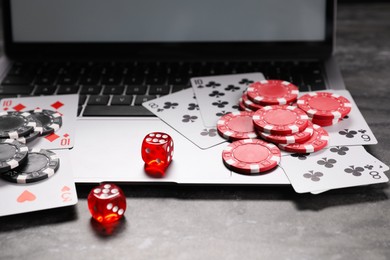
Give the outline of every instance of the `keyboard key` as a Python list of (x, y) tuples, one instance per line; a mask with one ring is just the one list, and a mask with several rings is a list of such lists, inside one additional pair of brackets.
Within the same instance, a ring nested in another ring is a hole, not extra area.
[(125, 105), (130, 105), (133, 99), (133, 97), (131, 96), (118, 95), (114, 95), (112, 98), (111, 102), (111, 106), (118, 105), (120, 106)]
[(56, 79), (56, 77), (54, 76), (39, 76), (35, 81), (34, 83), (37, 85), (53, 85)]
[(97, 105), (93, 106), (86, 106), (84, 112), (83, 111), (83, 116), (149, 116), (154, 116), (154, 114), (152, 113), (144, 107), (142, 106), (102, 106)]
[(122, 80), (122, 76), (120, 75), (117, 75), (113, 76), (104, 76), (102, 79), (101, 84), (106, 85), (116, 85), (120, 84)]
[(78, 105), (80, 105), (80, 106), (84, 104), (87, 98), (87, 96), (85, 95), (79, 95), (79, 98)]
[(71, 85), (76, 84), (77, 80), (78, 80), (78, 76), (77, 76), (64, 75), (60, 76), (57, 82), (57, 84), (62, 85)]
[(59, 86), (59, 88), (57, 94), (77, 94), (79, 90), (80, 87), (76, 85), (61, 85), (63, 86)]
[(3, 99), (11, 98), (15, 98), (18, 96), (16, 95), (0, 95), (0, 100)]
[(32, 77), (16, 76), (6, 76), (2, 82), (2, 85), (28, 85), (32, 82), (33, 78)]
[(141, 106), (143, 102), (144, 102), (157, 98), (157, 96), (153, 95), (137, 95), (134, 104), (136, 106)]
[(89, 105), (107, 105), (109, 100), (109, 96), (103, 95), (92, 95), (89, 97), (88, 104)]
[(47, 86), (48, 85), (39, 85), (41, 86), (37, 86), (36, 91), (35, 89), (34, 95), (50, 95), (54, 94), (55, 90), (56, 92), (56, 87), (51, 85)]
[(173, 93), (183, 90), (187, 88), (187, 86), (183, 85), (173, 85), (172, 88), (172, 93)]
[(123, 81), (123, 84), (128, 85), (142, 85), (144, 81), (144, 76), (138, 75), (140, 76), (134, 75), (128, 75), (130, 76), (126, 76)]
[(33, 86), (25, 85), (13, 85), (11, 86), (0, 86), (0, 94), (15, 94), (28, 95), (32, 92), (34, 88)]
[(129, 95), (141, 95), (146, 94), (147, 88), (146, 86), (142, 85), (130, 85), (128, 86), (127, 87), (126, 94)]
[(96, 85), (98, 84), (100, 80), (100, 76), (91, 76), (87, 75), (89, 76), (82, 76), (79, 83), (82, 85)]
[(119, 95), (123, 94), (124, 90), (124, 86), (119, 86), (114, 85), (110, 86), (105, 86), (103, 92), (103, 94), (114, 94)]
[(166, 77), (164, 76), (148, 76), (146, 79), (145, 84), (150, 85), (164, 85), (166, 82)]
[(160, 86), (155, 85), (157, 86), (150, 86), (149, 93), (151, 95), (164, 95), (169, 94), (170, 88), (169, 86), (164, 86), (158, 85)]
[(100, 94), (101, 90), (102, 90), (102, 86), (91, 85), (89, 86), (82, 86), (81, 92), (79, 93), (84, 94), (91, 94), (93, 95)]

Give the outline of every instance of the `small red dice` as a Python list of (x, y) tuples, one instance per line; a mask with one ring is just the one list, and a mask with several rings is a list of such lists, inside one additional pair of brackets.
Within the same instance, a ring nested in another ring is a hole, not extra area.
[(161, 132), (152, 132), (145, 136), (143, 141), (141, 150), (142, 158), (145, 163), (145, 171), (150, 175), (154, 177), (164, 177), (166, 168), (168, 167), (172, 160), (174, 149), (174, 145), (173, 140), (168, 134)]
[(105, 183), (100, 185), (96, 187), (91, 190), (88, 196), (88, 206), (92, 216), (94, 219), (101, 223), (111, 223), (116, 221), (123, 217), (124, 213), (126, 209), (126, 198), (123, 192), (117, 185)]

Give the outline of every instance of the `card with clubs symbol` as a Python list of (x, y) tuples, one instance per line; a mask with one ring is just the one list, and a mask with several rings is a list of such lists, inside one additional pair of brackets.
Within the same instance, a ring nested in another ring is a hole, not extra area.
[(1, 111), (18, 111), (23, 112), (37, 109), (53, 111), (61, 119), (61, 123), (58, 128), (52, 133), (43, 135), (28, 143), (27, 146), (30, 147), (48, 149), (68, 149), (74, 147), (74, 134), (77, 114), (78, 102), (78, 95), (57, 95), (53, 96), (45, 96), (27, 97), (3, 99), (1, 101)]
[(250, 84), (265, 79), (262, 73), (248, 73), (244, 74), (238, 74), (217, 76), (199, 77), (191, 78), (191, 84), (199, 103), (200, 111), (204, 125), (208, 127), (215, 127), (219, 118), (225, 114), (232, 112), (232, 107), (238, 104), (239, 99)]
[(281, 161), (281, 166), (287, 176), (295, 191), (299, 193), (311, 192), (315, 194), (328, 190), (349, 187), (365, 185), (388, 182), (388, 178), (384, 172), (389, 168), (367, 152), (363, 146), (334, 146), (315, 153), (302, 155), (292, 154), (288, 156), (284, 156)]
[[(149, 110), (189, 140), (202, 149), (206, 149), (221, 143), (225, 142), (225, 139), (221, 138), (217, 132), (216, 127), (205, 127), (202, 121), (197, 100), (192, 89), (190, 88), (178, 92), (149, 101), (143, 103), (143, 106)], [(233, 110), (238, 110), (235, 108), (230, 108)]]
[(53, 208), (75, 205), (78, 201), (77, 194), (72, 172), (68, 149), (56, 150), (55, 153), (60, 160), (60, 166), (57, 171), (49, 178), (37, 182), (21, 184), (19, 183), (13, 183), (0, 178), (0, 193), (2, 200), (2, 205), (0, 208), (0, 216), (4, 216)]
[(336, 93), (347, 98), (351, 102), (352, 106), (351, 111), (348, 116), (343, 119), (339, 122), (332, 126), (327, 126), (323, 128), (329, 133), (330, 138), (329, 142), (328, 147), (332, 146), (349, 145), (373, 145), (378, 143), (374, 135), (349, 92), (350, 91), (344, 90), (330, 90), (326, 92)]

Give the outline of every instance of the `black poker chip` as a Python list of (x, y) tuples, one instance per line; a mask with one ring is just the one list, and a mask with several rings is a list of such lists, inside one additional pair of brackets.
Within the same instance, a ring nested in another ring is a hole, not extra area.
[(28, 147), (13, 139), (0, 139), (0, 173), (3, 173), (13, 169), (19, 168), (18, 167), (25, 164), (28, 156)]
[(32, 149), (28, 151), (28, 156), (26, 164), (17, 169), (9, 171), (0, 175), (5, 180), (15, 183), (23, 184), (37, 182), (49, 178), (54, 175), (57, 170), (59, 169), (60, 161), (57, 155), (53, 152), (48, 150), (42, 149)]
[(37, 109), (29, 111), (34, 118), (38, 121), (42, 123), (42, 135), (47, 135), (56, 132), (62, 125), (62, 115), (59, 113), (51, 110), (45, 109), (41, 109), (37, 108)]
[(4, 112), (0, 112), (0, 138), (5, 138), (16, 139), (23, 136), (26, 136), (33, 131), (33, 130), (37, 125), (36, 121), (29, 112), (6, 111), (2, 111)]
[(33, 128), (33, 131), (26, 136), (24, 136), (20, 137), (16, 140), (24, 144), (29, 143), (33, 141), (38, 138), (38, 137), (42, 135), (43, 130), (42, 125), (40, 121), (36, 121), (36, 127)]

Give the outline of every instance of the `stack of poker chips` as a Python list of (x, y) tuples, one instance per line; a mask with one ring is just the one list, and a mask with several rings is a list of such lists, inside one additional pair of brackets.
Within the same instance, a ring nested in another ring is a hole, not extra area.
[(342, 96), (335, 94), (327, 92), (312, 92), (302, 96), (297, 100), (297, 104), (299, 108), (306, 112), (310, 120), (315, 124), (322, 126), (329, 126), (337, 124), (339, 122), (346, 116), (350, 113), (351, 109), (351, 104), (348, 99)]
[(218, 133), (224, 138), (232, 142), (222, 152), (223, 161), (226, 167), (235, 172), (246, 174), (255, 174), (274, 169), (280, 161), (280, 149), (295, 153), (310, 153), (319, 151), (328, 145), (329, 134), (322, 126), (333, 125), (341, 120), (351, 111), (351, 104), (345, 97), (326, 92), (315, 92), (306, 94), (298, 99), (299, 92), (297, 87), (287, 81), (273, 80), (264, 80), (250, 85), (239, 101), (240, 112), (235, 112), (224, 115), (218, 120), (217, 127)]
[(298, 87), (291, 83), (286, 81), (278, 80), (263, 80), (250, 85), (239, 100), (239, 107), (241, 111), (257, 111), (265, 106), (276, 105), (284, 105), (291, 104), (297, 100), (299, 93)]
[(59, 159), (56, 154), (50, 151), (42, 149), (29, 149), (25, 144), (31, 142), (39, 137), (53, 133), (61, 127), (62, 123), (62, 118), (59, 113), (49, 110), (36, 109), (28, 112), (8, 111), (0, 112), (0, 175), (2, 179), (16, 183), (27, 183), (36, 182), (50, 177), (59, 169)]

